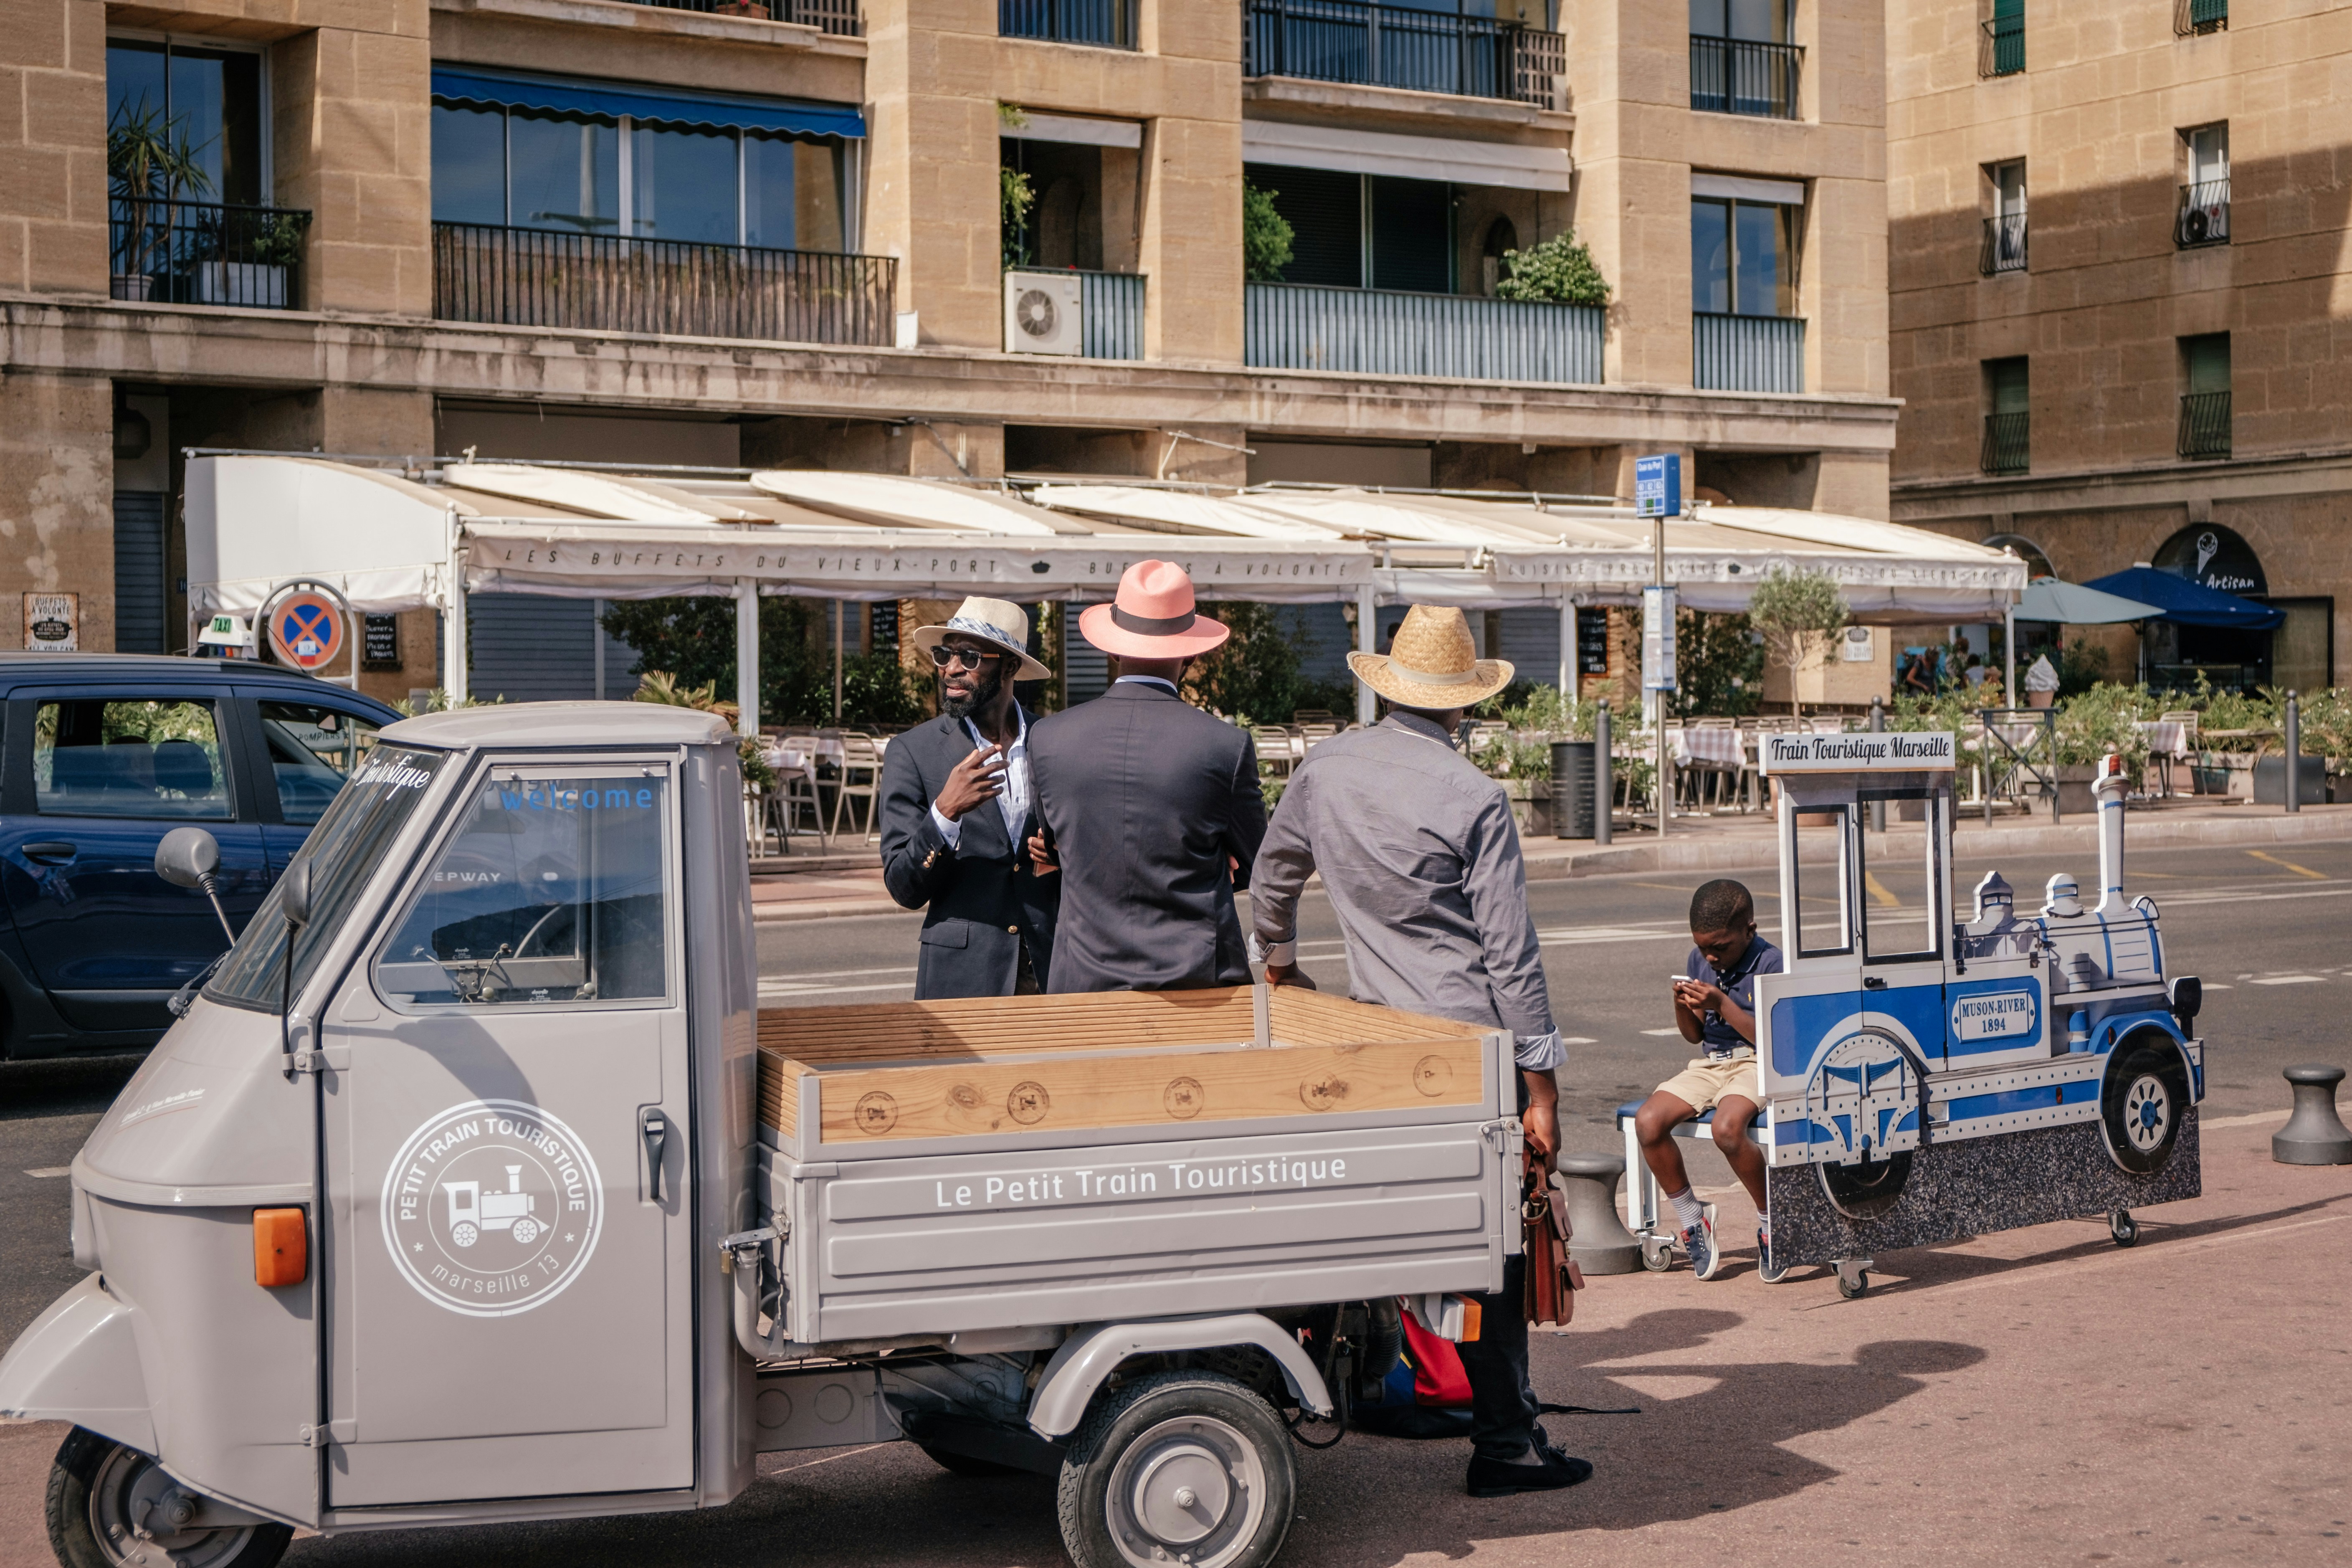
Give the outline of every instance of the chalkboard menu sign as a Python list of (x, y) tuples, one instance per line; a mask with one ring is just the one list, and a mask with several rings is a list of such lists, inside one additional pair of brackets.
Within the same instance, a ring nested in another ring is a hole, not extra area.
[(870, 650), (877, 653), (897, 651), (899, 644), (899, 602), (895, 599), (872, 602), (867, 607)]
[(1581, 675), (1607, 675), (1610, 671), (1609, 647), (1610, 627), (1610, 613), (1605, 609), (1595, 607), (1581, 607), (1577, 616), (1578, 668)]
[(399, 645), (397, 615), (371, 615), (364, 616), (362, 666), (367, 670), (389, 671), (400, 669), (403, 664)]

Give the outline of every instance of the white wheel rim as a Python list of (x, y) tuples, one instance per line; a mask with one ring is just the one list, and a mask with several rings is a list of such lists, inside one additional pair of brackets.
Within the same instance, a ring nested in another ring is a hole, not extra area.
[(2172, 1112), (2169, 1092), (2158, 1076), (2145, 1073), (2133, 1081), (2126, 1095), (2123, 1116), (2126, 1136), (2136, 1150), (2143, 1153), (2151, 1152), (2163, 1143), (2171, 1127)]
[(1136, 1568), (1167, 1568), (1187, 1563), (1193, 1568), (1218, 1568), (1240, 1556), (1256, 1538), (1266, 1504), (1265, 1471), (1255, 1447), (1241, 1430), (1217, 1417), (1186, 1414), (1157, 1424), (1129, 1443), (1112, 1469), (1106, 1500), (1108, 1531), (1123, 1560)]
[(175, 1499), (186, 1499), (176, 1482), (144, 1456), (117, 1445), (109, 1453), (91, 1479), (89, 1504), (93, 1537), (109, 1561), (124, 1568), (214, 1568), (235, 1558), (249, 1542), (254, 1527), (174, 1529), (166, 1516)]

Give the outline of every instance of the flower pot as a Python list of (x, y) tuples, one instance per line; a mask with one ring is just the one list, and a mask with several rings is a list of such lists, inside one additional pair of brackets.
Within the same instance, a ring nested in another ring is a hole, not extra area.
[(2097, 764), (2062, 764), (2056, 771), (2058, 809), (2062, 816), (2068, 815), (2092, 816), (2096, 808), (2092, 788), (2098, 773)]
[(239, 262), (211, 261), (197, 264), (194, 279), (194, 295), (196, 303), (272, 309), (287, 309), (287, 267)]
[(111, 275), (110, 298), (122, 300), (147, 301), (152, 296), (154, 279), (151, 274), (117, 272)]

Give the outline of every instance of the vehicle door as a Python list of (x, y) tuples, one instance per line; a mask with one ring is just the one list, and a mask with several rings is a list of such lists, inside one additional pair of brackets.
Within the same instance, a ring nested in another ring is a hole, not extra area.
[(0, 819), (0, 879), (25, 953), (68, 1025), (89, 1031), (163, 1031), (172, 1021), (164, 1003), (229, 946), (219, 920), (204, 892), (173, 886), (155, 875), (152, 863), (158, 841), (174, 826), (201, 825), (219, 842), (218, 894), (230, 921), (240, 932), (267, 891), (269, 876), (249, 779), (241, 776), (232, 705), (226, 689), (156, 685), (16, 690), (8, 701), (4, 819)]
[(239, 714), (249, 741), (250, 769), (257, 779), (262, 837), (273, 875), (291, 860), (336, 795), (373, 751), (383, 721), (360, 704), (271, 689), (244, 688), (236, 694)]
[(327, 1116), (330, 1507), (676, 1489), (694, 1482), (688, 1165), (689, 1115), (676, 754), (624, 762), (487, 763), (464, 784), (373, 943), (324, 1010), (321, 1037), (344, 1068)]
[[(1773, 1153), (1775, 1164), (1833, 1155), (1827, 1142), (1844, 1136), (1825, 1102), (1840, 1081), (1824, 1069), (1833, 1050), (1861, 1028), (1863, 1013), (1857, 912), (1859, 831), (1853, 807), (1847, 800), (1802, 800), (1790, 826), (1783, 828), (1781, 942), (1784, 972), (1757, 977), (1760, 1084), (1773, 1112)], [(1820, 781), (1801, 777), (1780, 781), (1779, 788), (1798, 795), (1821, 791)]]

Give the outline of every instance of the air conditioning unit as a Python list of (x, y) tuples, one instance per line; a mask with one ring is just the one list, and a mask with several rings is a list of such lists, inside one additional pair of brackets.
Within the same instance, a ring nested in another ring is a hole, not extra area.
[(1082, 280), (1077, 275), (1066, 272), (1009, 271), (1004, 274), (1004, 336), (1006, 352), (1076, 355), (1083, 352)]

